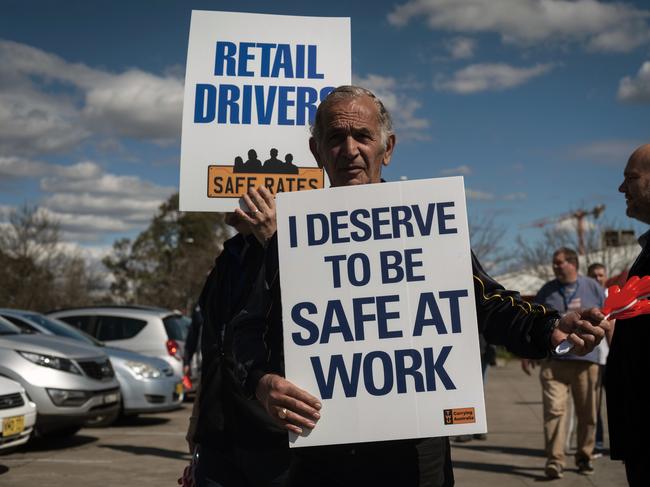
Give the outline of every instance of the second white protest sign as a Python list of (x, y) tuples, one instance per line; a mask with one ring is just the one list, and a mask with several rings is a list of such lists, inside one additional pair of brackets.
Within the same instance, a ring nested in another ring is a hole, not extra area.
[(478, 433), (486, 431), (485, 411), (463, 178), (443, 178), (357, 186), (277, 195), (278, 236), (283, 315), (286, 378), (323, 400), (322, 417), (314, 430), (292, 440), (292, 446), (307, 446)]

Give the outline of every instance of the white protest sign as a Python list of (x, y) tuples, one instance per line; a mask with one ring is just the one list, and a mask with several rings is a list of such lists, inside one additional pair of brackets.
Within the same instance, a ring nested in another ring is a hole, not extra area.
[(180, 209), (184, 211), (232, 211), (239, 206), (239, 198), (251, 187), (267, 186), (273, 193), (324, 187), (324, 175), (317, 165), (308, 147), (309, 125), (318, 105), (334, 87), (351, 83), (350, 18), (320, 18), (224, 12), (193, 11), (189, 37), (183, 111), (180, 181)]
[(278, 236), (286, 378), (322, 400), (322, 416), (315, 428), (304, 436), (291, 437), (292, 446), (308, 446), (467, 434), (487, 432), (465, 196), (462, 177), (456, 177), (391, 183), (373, 184), (277, 195)]

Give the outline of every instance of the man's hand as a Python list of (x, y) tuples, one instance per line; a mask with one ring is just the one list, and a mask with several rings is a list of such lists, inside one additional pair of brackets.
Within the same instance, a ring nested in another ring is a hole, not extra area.
[(271, 417), (288, 430), (297, 434), (301, 434), (304, 428), (313, 429), (320, 416), (321, 404), (317, 398), (296, 386), (281, 376), (274, 374), (266, 374), (259, 381), (256, 390), (256, 396)]
[(583, 310), (579, 313), (575, 312), (569, 312), (564, 315), (559, 322), (551, 337), (552, 346), (555, 347), (565, 340), (567, 340), (573, 345), (572, 352), (578, 355), (584, 355), (592, 351), (600, 342), (610, 327), (609, 322), (604, 320), (604, 316), (598, 308), (592, 308), (587, 310)]
[(184, 469), (182, 477), (177, 479), (178, 486), (186, 487), (195, 487), (195, 481), (194, 477), (196, 468), (196, 464), (194, 458)]
[(531, 374), (532, 368), (533, 370), (536, 366), (536, 362), (535, 360), (527, 359), (521, 359), (520, 361), (522, 370), (528, 375), (530, 376)]
[(244, 194), (242, 198), (249, 210), (248, 214), (239, 208), (235, 209), (235, 214), (241, 219), (250, 225), (252, 232), (260, 243), (263, 245), (271, 238), (276, 231), (277, 226), (275, 200), (273, 194), (266, 188), (262, 186), (256, 189), (251, 187), (248, 191), (248, 194)]

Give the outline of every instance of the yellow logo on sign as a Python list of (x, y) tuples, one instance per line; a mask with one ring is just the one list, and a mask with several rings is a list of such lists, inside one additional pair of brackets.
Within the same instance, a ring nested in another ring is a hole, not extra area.
[(444, 420), (444, 424), (456, 424), (475, 423), (475, 408), (456, 408), (454, 409), (447, 409), (443, 410)]
[(272, 193), (318, 189), (324, 187), (324, 177), (323, 170), (319, 168), (297, 168), (296, 174), (266, 173), (262, 172), (254, 173), (236, 172), (234, 166), (226, 166), (210, 165), (208, 169), (208, 198), (239, 198), (251, 188), (264, 186)]

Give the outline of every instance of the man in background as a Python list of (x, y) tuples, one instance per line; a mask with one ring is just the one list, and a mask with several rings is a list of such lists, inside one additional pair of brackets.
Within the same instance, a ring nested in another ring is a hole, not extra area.
[[(546, 461), (545, 472), (546, 476), (551, 479), (562, 478), (565, 465), (565, 448), (570, 411), (567, 407), (569, 390), (573, 397), (577, 419), (577, 448), (574, 460), (580, 474), (591, 475), (594, 471), (591, 459), (594, 448), (595, 438), (597, 395), (599, 364), (598, 366), (599, 346), (587, 355), (581, 356), (570, 353), (550, 357), (541, 362), (540, 377), (543, 395), (544, 429)], [(604, 302), (604, 292), (597, 282), (578, 274), (579, 263), (577, 253), (571, 249), (563, 247), (555, 251), (552, 262), (555, 279), (547, 282), (540, 290), (533, 301), (558, 310), (562, 314), (581, 309), (593, 307), (601, 308)]]

